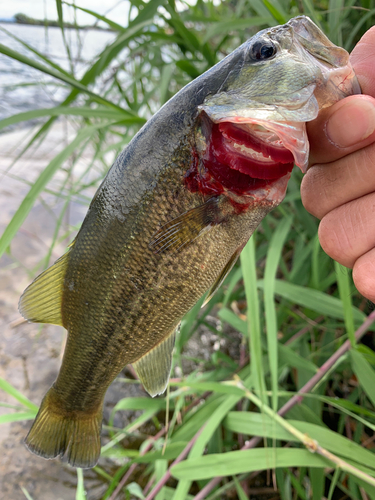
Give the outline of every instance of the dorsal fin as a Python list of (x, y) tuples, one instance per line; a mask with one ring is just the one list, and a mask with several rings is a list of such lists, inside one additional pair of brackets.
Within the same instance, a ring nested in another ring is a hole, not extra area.
[(42, 273), (26, 288), (21, 297), (19, 303), (19, 311), (24, 318), (30, 321), (38, 323), (49, 323), (63, 326), (62, 321), (61, 307), (64, 278), (68, 262), (69, 255), (69, 251), (61, 257), (49, 268)]
[(172, 360), (172, 354), (175, 342), (177, 327), (168, 337), (133, 364), (132, 365), (145, 389), (152, 397), (163, 393), (166, 389), (170, 375)]

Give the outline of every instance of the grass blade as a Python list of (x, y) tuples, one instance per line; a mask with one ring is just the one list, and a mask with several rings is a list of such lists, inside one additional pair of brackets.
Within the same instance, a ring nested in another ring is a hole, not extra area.
[(31, 412), (21, 412), (11, 413), (3, 415), (0, 415), (0, 424), (13, 422), (17, 421), (32, 420), (34, 419), (37, 413), (37, 408), (35, 411)]
[(358, 351), (358, 350), (354, 349), (350, 351), (350, 356), (354, 372), (356, 375), (362, 388), (365, 392), (371, 401), (374, 407), (375, 405), (375, 387), (374, 383), (375, 379), (375, 371), (371, 367), (371, 366), (364, 356)]
[(7, 34), (7, 35), (15, 40), (24, 47), (46, 63), (47, 64), (59, 72), (67, 76), (68, 77), (70, 77), (70, 74), (60, 66), (53, 61), (49, 58), (45, 56), (30, 45), (9, 31), (4, 28), (0, 26), (0, 30)]
[(117, 109), (122, 109), (112, 102), (107, 100), (91, 91), (83, 84), (75, 79), (71, 76), (61, 73), (52, 68), (45, 66), (10, 48), (0, 44), (0, 52), (7, 56), (24, 64), (34, 68), (44, 73), (54, 77), (68, 84), (77, 90), (84, 93), (88, 95), (97, 102)]
[(235, 484), (238, 497), (239, 500), (248, 500), (248, 498), (241, 485), (236, 476), (234, 476), (233, 479)]
[(116, 31), (124, 32), (125, 28), (123, 26), (96, 12), (86, 8), (64, 1), (62, 3), (77, 10), (84, 12), (91, 15), (96, 18), (96, 19), (104, 22), (111, 28)]
[(263, 400), (266, 400), (265, 391), (264, 371), (262, 361), (261, 331), (260, 310), (257, 285), (255, 246), (255, 235), (253, 235), (243, 250), (240, 256), (246, 295), (247, 305), (247, 318), (249, 347), (251, 359), (251, 369), (254, 375), (254, 382), (257, 392)]
[(30, 409), (34, 412), (38, 412), (38, 406), (34, 404), (27, 398), (16, 389), (8, 382), (4, 379), (0, 377), (0, 389), (1, 389), (11, 396), (17, 400), (24, 406), (25, 406)]
[(84, 488), (83, 470), (79, 468), (77, 468), (77, 484), (76, 495), (75, 499), (78, 500), (86, 500), (86, 496)]
[(344, 314), (344, 319), (347, 333), (353, 348), (356, 343), (354, 334), (355, 330), (353, 315), (353, 309), (351, 297), (351, 280), (349, 277), (349, 270), (337, 262), (335, 262), (335, 268), (339, 292), (340, 298), (342, 302), (343, 306)]
[(278, 400), (277, 394), (278, 390), (278, 331), (277, 318), (274, 299), (275, 283), (277, 269), (284, 243), (291, 227), (293, 218), (290, 216), (281, 220), (278, 225), (270, 241), (267, 256), (264, 279), (264, 301), (266, 324), (267, 339), (269, 366), (271, 374), (272, 406), (275, 411), (277, 410)]
[(128, 124), (143, 124), (147, 121), (145, 119), (137, 116), (130, 111), (123, 109), (109, 109), (108, 107), (94, 108), (82, 106), (83, 107), (56, 106), (58, 107), (40, 109), (19, 113), (11, 116), (0, 121), (0, 130), (8, 126), (25, 121), (48, 116), (79, 116), (87, 118), (94, 118), (105, 119)]
[[(363, 448), (358, 444), (339, 434), (324, 427), (304, 421), (292, 420), (288, 420), (288, 423), (302, 433), (308, 435), (322, 446), (332, 452), (340, 456), (354, 461), (375, 470), (375, 453)], [(223, 423), (224, 427), (233, 432), (240, 433), (247, 435), (255, 435), (285, 441), (289, 441), (298, 442), (298, 438), (290, 435), (290, 433), (276, 422), (268, 415), (252, 412), (235, 412), (231, 411), (227, 416)]]
[(265, 469), (283, 467), (318, 467), (322, 468), (331, 466), (329, 461), (304, 449), (283, 449), (277, 448), (273, 449), (265, 448), (250, 450), (236, 451), (220, 454), (212, 454), (189, 461), (185, 461), (173, 466), (171, 470), (172, 476), (178, 479), (200, 480), (207, 479), (218, 476), (230, 476)]
[(20, 486), (21, 489), (25, 496), (27, 500), (33, 500), (33, 499), (26, 489), (22, 486)]
[(210, 24), (204, 37), (203, 42), (204, 43), (211, 39), (213, 37), (217, 35), (221, 35), (230, 31), (242, 30), (251, 27), (249, 26), (254, 26), (271, 25), (273, 21), (272, 17), (265, 17), (255, 16), (251, 18), (240, 19), (236, 18), (224, 21), (217, 22)]
[[(312, 310), (320, 314), (330, 317), (345, 320), (345, 315), (343, 305), (340, 299), (316, 290), (286, 282), (279, 280), (275, 280), (275, 293), (294, 303)], [(364, 313), (357, 308), (353, 306), (353, 318), (356, 323), (361, 324), (366, 317)], [(262, 289), (264, 288), (264, 284), (263, 280), (258, 280), (258, 286)]]

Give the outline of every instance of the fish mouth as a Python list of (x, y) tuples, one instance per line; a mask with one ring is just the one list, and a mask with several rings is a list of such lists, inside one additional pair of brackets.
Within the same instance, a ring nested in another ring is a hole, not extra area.
[(286, 149), (278, 136), (273, 132), (257, 124), (235, 124), (224, 122), (212, 127), (212, 152), (216, 160), (222, 164), (226, 165), (231, 169), (236, 170), (246, 175), (256, 179), (269, 180), (280, 178), (288, 173), (292, 170), (294, 162), (294, 157), (290, 150)]
[(227, 117), (215, 122), (210, 119), (206, 113), (202, 112), (200, 125), (197, 130), (196, 137), (196, 143), (197, 155), (200, 161), (198, 166), (188, 171), (186, 178), (190, 188), (195, 186), (194, 191), (198, 190), (204, 194), (209, 194), (225, 192), (240, 196), (248, 195), (257, 198), (261, 195), (271, 199), (274, 185), (281, 179), (286, 179), (282, 184), (285, 188), (291, 172), (295, 163), (302, 168), (307, 165), (309, 144), (307, 139), (305, 123), (301, 122), (285, 122), (281, 123), (249, 119), (238, 117)]

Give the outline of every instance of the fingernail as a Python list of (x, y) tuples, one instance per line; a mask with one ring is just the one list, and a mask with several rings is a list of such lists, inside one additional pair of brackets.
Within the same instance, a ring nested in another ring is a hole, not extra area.
[(375, 129), (375, 106), (371, 101), (364, 99), (356, 99), (348, 102), (337, 110), (330, 118), (326, 125), (326, 134), (329, 140), (337, 146), (343, 148), (352, 146), (362, 141), (371, 135)]

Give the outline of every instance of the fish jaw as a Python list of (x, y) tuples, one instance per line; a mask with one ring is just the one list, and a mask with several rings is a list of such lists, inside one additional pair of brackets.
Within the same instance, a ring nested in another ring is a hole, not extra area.
[(299, 46), (304, 52), (306, 58), (319, 67), (321, 74), (321, 78), (317, 80), (314, 94), (320, 109), (322, 109), (330, 106), (339, 100), (350, 95), (361, 93), (361, 89), (353, 69), (349, 61), (349, 55), (346, 50), (333, 44), (315, 24), (306, 16), (300, 16), (290, 20), (288, 23), (293, 29), (295, 39)]

